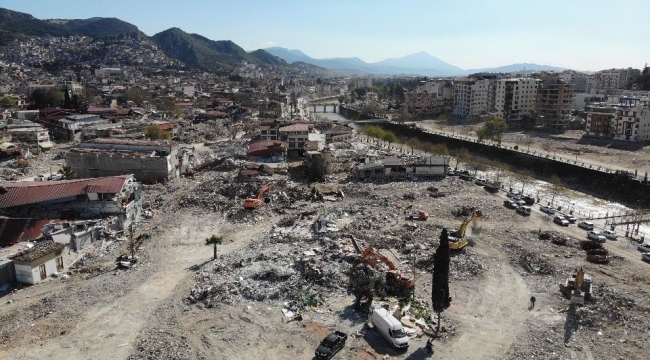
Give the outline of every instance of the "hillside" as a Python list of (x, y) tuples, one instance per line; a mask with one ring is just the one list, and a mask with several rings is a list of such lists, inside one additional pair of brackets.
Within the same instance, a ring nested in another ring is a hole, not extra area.
[(94, 18), (86, 19), (64, 20), (48, 20), (49, 23), (56, 23), (63, 28), (68, 30), (73, 33), (88, 36), (93, 38), (116, 37), (127, 34), (142, 34), (139, 30), (137, 26), (123, 21), (116, 18), (104, 18), (96, 17)]
[(36, 18), (31, 15), (2, 8), (0, 8), (0, 46), (4, 45), (16, 39), (20, 39), (32, 36), (45, 36), (49, 35), (56, 36), (61, 36), (70, 35), (70, 31), (56, 24), (52, 24)]
[(168, 55), (190, 66), (202, 68), (213, 71), (218, 71), (235, 67), (241, 64), (242, 60), (264, 67), (288, 67), (288, 64), (283, 60), (271, 54), (264, 50), (258, 50), (248, 53), (242, 48), (233, 42), (228, 40), (224, 41), (214, 41), (197, 34), (189, 34), (178, 28), (171, 28), (155, 35), (151, 38), (158, 47)]

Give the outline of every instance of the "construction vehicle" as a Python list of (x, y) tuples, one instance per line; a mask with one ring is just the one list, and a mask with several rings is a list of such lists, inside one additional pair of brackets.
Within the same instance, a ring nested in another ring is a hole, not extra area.
[(429, 218), (429, 214), (428, 213), (421, 210), (417, 210), (419, 211), (414, 211), (407, 214), (406, 218), (409, 220), (413, 220), (417, 219), (418, 220), (425, 221)]
[(269, 183), (264, 185), (259, 189), (255, 198), (248, 198), (244, 201), (242, 206), (246, 209), (253, 210), (258, 208), (264, 204), (270, 202), (270, 198), (263, 196), (268, 192), (272, 191), (274, 187), (272, 183)]
[(468, 240), (465, 235), (466, 229), (470, 222), (472, 222), (474, 227), (478, 226), (477, 225), (477, 214), (476, 210), (473, 210), (471, 215), (464, 220), (459, 229), (455, 229), (450, 231), (449, 236), (449, 246), (451, 250), (460, 250), (464, 248), (468, 244)]
[(382, 254), (377, 250), (370, 246), (365, 249), (361, 255), (361, 260), (375, 268), (377, 268), (378, 263), (381, 262), (385, 264), (389, 269), (386, 273), (386, 284), (388, 289), (393, 293), (402, 294), (406, 291), (410, 291), (414, 286), (413, 280), (411, 276), (405, 275), (400, 272), (395, 265), (389, 258)]
[(577, 304), (584, 305), (584, 301), (591, 299), (591, 287), (592, 281), (590, 276), (584, 273), (583, 267), (580, 267), (570, 276), (564, 284), (559, 284), (560, 290), (566, 297), (570, 298), (570, 302), (573, 304)]

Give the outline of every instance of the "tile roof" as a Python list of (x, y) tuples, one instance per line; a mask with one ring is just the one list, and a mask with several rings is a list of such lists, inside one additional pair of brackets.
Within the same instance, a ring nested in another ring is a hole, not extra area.
[(261, 152), (266, 152), (274, 150), (281, 152), (286, 151), (288, 146), (286, 142), (279, 141), (275, 140), (261, 140), (252, 143), (248, 146), (247, 153), (250, 155)]
[(49, 223), (56, 222), (55, 220), (43, 219), (19, 218), (12, 218), (0, 217), (0, 247), (10, 246), (23, 241), (33, 241), (42, 237), (42, 228)]
[(121, 175), (117, 176), (85, 179), (55, 181), (33, 182), (29, 181), (21, 182), (7, 183), (0, 185), (0, 208), (5, 208), (48, 201), (68, 197), (91, 193), (118, 193), (123, 189), (125, 182), (133, 175)]
[(38, 244), (33, 247), (10, 257), (11, 260), (18, 261), (31, 262), (36, 260), (51, 253), (63, 250), (66, 246), (68, 245), (51, 241), (46, 241)]
[(307, 132), (309, 131), (309, 128), (307, 124), (295, 124), (293, 125), (285, 126), (280, 128), (279, 131), (282, 132), (292, 132), (296, 131)]

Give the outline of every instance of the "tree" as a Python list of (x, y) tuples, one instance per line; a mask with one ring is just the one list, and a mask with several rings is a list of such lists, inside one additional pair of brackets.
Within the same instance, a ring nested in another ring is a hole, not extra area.
[(0, 100), (0, 106), (4, 108), (6, 108), (15, 107), (17, 104), (17, 100), (11, 97), (6, 96), (1, 99)]
[(432, 282), (432, 308), (437, 314), (437, 332), (440, 332), (441, 321), (440, 320), (441, 313), (450, 306), (451, 298), (449, 295), (449, 274), (450, 256), (449, 239), (447, 229), (443, 229), (440, 238), (440, 243), (434, 255), (434, 264)]
[(290, 95), (291, 116), (292, 119), (295, 112), (295, 109), (297, 105), (297, 96), (295, 92), (292, 92)]
[(502, 177), (509, 172), (510, 172), (510, 168), (508, 164), (502, 163), (498, 163), (498, 162), (493, 165), (495, 174), (496, 174), (496, 181), (500, 181), (501, 177)]
[(72, 179), (76, 176), (76, 172), (73, 170), (71, 166), (66, 164), (65, 166), (64, 164), (58, 172), (63, 175), (64, 178), (67, 179)]
[(551, 142), (547, 140), (547, 141), (542, 142), (541, 147), (545, 152), (546, 150), (549, 155), (550, 155), (550, 151), (552, 150), (552, 146)]
[(461, 150), (457, 150), (453, 151), (453, 155), (456, 159), (456, 163), (455, 170), (459, 169), (458, 168), (459, 163), (466, 163), (471, 159), (471, 155), (468, 149), (464, 148), (459, 149)]
[(365, 298), (367, 298), (367, 304), (370, 306), (375, 295), (385, 296), (385, 288), (386, 284), (385, 277), (382, 273), (374, 269), (366, 263), (361, 263), (354, 266), (349, 273), (349, 282), (351, 291), (355, 297), (355, 309), (360, 310), (361, 308), (361, 301)]
[(214, 256), (214, 260), (218, 259), (217, 258), (217, 245), (221, 245), (224, 239), (213, 234), (213, 235), (210, 236), (212, 237), (206, 238), (206, 245), (213, 245)]
[(527, 170), (523, 170), (523, 171), (516, 173), (515, 176), (516, 180), (522, 184), (521, 193), (523, 196), (524, 190), (526, 185), (530, 184), (533, 180), (533, 173)]
[(551, 207), (555, 206), (554, 205), (554, 200), (557, 195), (561, 194), (566, 191), (566, 187), (565, 185), (558, 175), (553, 175), (551, 178), (551, 192), (552, 196), (551, 203)]
[(522, 145), (526, 145), (527, 147), (527, 151), (531, 150), (530, 149), (530, 145), (534, 143), (533, 139), (528, 136), (527, 136), (523, 138), (521, 142), (522, 142)]
[(482, 141), (485, 139), (489, 139), (501, 143), (502, 135), (507, 129), (507, 122), (502, 118), (498, 117), (494, 115), (490, 115), (487, 120), (477, 131), (477, 135), (480, 141)]
[(133, 101), (136, 105), (140, 106), (144, 101), (151, 101), (151, 95), (149, 91), (142, 89), (138, 87), (131, 87), (124, 92), (119, 98), (119, 102), (124, 105), (128, 101)]
[(37, 89), (32, 93), (31, 97), (34, 103), (34, 106), (38, 109), (40, 109), (60, 106), (64, 101), (64, 95), (61, 91), (56, 88), (51, 88), (49, 89)]
[(404, 123), (402, 122), (410, 121), (411, 119), (411, 115), (405, 107), (402, 107), (397, 113), (395, 117), (398, 121)]
[(144, 128), (144, 134), (146, 138), (151, 139), (170, 139), (172, 135), (168, 132), (164, 130), (158, 125), (151, 125)]

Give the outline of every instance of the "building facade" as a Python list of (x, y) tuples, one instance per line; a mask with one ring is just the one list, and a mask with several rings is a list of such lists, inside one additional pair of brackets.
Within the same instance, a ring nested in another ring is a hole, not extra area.
[(574, 101), (574, 89), (572, 83), (567, 83), (562, 79), (555, 77), (548, 77), (542, 81), (538, 89), (536, 115), (536, 125), (541, 126), (549, 130), (564, 130), (567, 126), (572, 114)]

